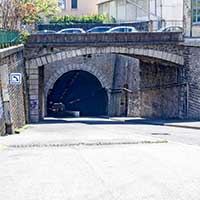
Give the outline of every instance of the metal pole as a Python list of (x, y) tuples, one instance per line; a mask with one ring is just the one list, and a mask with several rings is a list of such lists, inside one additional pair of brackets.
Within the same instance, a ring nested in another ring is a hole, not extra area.
[(191, 0), (191, 6), (190, 4), (191, 10), (190, 23), (190, 37), (192, 37), (193, 33), (192, 33), (193, 19), (193, 4)]
[(155, 15), (157, 18), (157, 0), (155, 0)]
[(118, 17), (118, 8), (119, 8), (118, 4), (118, 0), (116, 2), (116, 19), (118, 23), (119, 18)]
[(150, 0), (148, 0), (148, 20), (150, 20)]

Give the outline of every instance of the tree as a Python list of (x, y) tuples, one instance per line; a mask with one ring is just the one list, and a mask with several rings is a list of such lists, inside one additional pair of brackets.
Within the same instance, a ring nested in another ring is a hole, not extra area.
[(40, 16), (50, 17), (50, 16), (54, 15), (59, 12), (58, 1), (59, 0), (34, 0), (34, 4), (37, 10), (37, 14)]
[(10, 29), (15, 30), (20, 29), (22, 23), (23, 24), (30, 24), (40, 20), (43, 17), (49, 17), (56, 14), (59, 10), (58, 5), (58, 0), (0, 0), (0, 9), (1, 27), (5, 29)]

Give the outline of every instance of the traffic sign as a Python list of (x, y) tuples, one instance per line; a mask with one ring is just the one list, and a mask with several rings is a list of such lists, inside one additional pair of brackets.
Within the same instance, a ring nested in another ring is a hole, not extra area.
[(22, 74), (20, 73), (10, 73), (10, 84), (13, 85), (20, 85), (22, 81)]

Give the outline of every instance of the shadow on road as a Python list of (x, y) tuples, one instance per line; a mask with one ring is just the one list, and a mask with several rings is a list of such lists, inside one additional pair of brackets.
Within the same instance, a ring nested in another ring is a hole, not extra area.
[(132, 125), (146, 124), (155, 125), (164, 125), (167, 123), (173, 123), (196, 122), (198, 121), (192, 120), (182, 120), (178, 119), (168, 120), (155, 119), (143, 118), (111, 118), (107, 117), (89, 118), (79, 117), (81, 118), (46, 118), (41, 121), (40, 124), (54, 124), (73, 123), (81, 123), (91, 125), (119, 125), (117, 124)]

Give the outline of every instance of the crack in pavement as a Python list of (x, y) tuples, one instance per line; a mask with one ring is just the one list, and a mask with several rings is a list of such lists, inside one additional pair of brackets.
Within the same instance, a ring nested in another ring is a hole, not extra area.
[(46, 148), (53, 147), (55, 148), (64, 147), (83, 146), (105, 146), (122, 145), (128, 145), (145, 144), (155, 144), (168, 143), (168, 141), (167, 140), (163, 140), (149, 141), (146, 140), (142, 141), (136, 141), (118, 142), (85, 142), (67, 143), (60, 143), (42, 144), (26, 144), (12, 145), (8, 145), (7, 148)]

